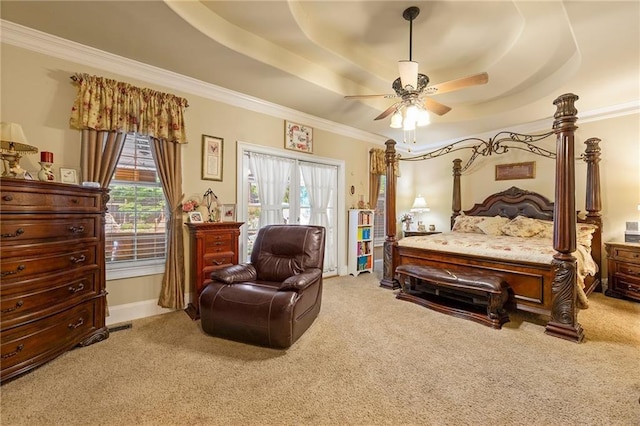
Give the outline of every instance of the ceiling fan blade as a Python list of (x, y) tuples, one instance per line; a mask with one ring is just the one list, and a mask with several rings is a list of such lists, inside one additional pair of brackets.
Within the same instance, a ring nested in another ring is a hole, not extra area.
[(477, 85), (486, 84), (488, 81), (488, 74), (485, 72), (462, 78), (441, 83), (430, 86), (426, 88), (426, 93), (431, 95), (438, 94), (455, 91), (467, 87)]
[(373, 120), (379, 120), (384, 118), (388, 116), (395, 111), (397, 107), (402, 103), (400, 102), (398, 102), (392, 105)]
[(352, 95), (344, 96), (345, 99), (363, 99), (382, 98), (394, 98), (398, 96), (394, 94), (372, 94), (370, 95)]
[(445, 114), (451, 110), (451, 108), (445, 105), (435, 101), (429, 98), (425, 98), (424, 101), (424, 105), (426, 109), (436, 114), (441, 116)]

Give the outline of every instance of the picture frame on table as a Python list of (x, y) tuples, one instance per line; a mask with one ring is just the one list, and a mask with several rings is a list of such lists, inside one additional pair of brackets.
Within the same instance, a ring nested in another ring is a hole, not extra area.
[(72, 168), (66, 168), (60, 167), (59, 171), (60, 175), (60, 182), (70, 184), (77, 184), (79, 183), (78, 174), (77, 170)]
[(189, 222), (194, 223), (203, 223), (204, 221), (201, 212), (197, 211), (188, 212)]
[(223, 181), (223, 147), (224, 139), (217, 137), (202, 134), (202, 180)]
[(307, 153), (313, 153), (313, 128), (308, 126), (288, 121), (285, 120), (285, 148), (296, 151)]
[(222, 222), (235, 222), (236, 218), (236, 205), (234, 204), (223, 204), (222, 206), (221, 219)]

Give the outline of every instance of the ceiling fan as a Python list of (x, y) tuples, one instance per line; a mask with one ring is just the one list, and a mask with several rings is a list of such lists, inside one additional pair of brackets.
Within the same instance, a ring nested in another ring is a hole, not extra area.
[(346, 99), (391, 98), (402, 98), (392, 105), (374, 119), (379, 120), (393, 114), (390, 127), (400, 128), (404, 126), (405, 130), (414, 130), (408, 127), (406, 121), (402, 116), (401, 111), (405, 109), (405, 118), (409, 115), (417, 126), (428, 124), (428, 115), (426, 111), (430, 111), (441, 116), (450, 111), (450, 107), (433, 100), (426, 96), (456, 91), (466, 87), (488, 83), (488, 74), (485, 72), (470, 76), (429, 86), (429, 78), (424, 74), (418, 72), (418, 63), (412, 60), (412, 22), (419, 15), (420, 11), (419, 7), (412, 6), (403, 11), (403, 18), (409, 22), (410, 29), (409, 42), (409, 60), (399, 60), (399, 77), (391, 84), (396, 94), (360, 95), (345, 96)]

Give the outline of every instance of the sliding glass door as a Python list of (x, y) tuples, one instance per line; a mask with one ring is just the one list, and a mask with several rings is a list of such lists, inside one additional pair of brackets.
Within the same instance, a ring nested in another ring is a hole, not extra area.
[(338, 232), (339, 218), (337, 212), (339, 195), (338, 184), (341, 171), (341, 164), (332, 164), (320, 159), (311, 161), (292, 157), (286, 152), (262, 152), (249, 148), (242, 151), (242, 187), (239, 191), (238, 213), (246, 223), (241, 236), (241, 252), (244, 256), (244, 262), (249, 260), (255, 238), (259, 229), (263, 226), (271, 224), (283, 224), (320, 225), (326, 228), (325, 266), (324, 271), (325, 275), (336, 275), (338, 271)]

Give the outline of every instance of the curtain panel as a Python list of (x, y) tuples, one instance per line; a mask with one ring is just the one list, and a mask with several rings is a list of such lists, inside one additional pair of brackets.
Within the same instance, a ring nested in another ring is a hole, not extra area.
[(70, 126), (81, 130), (86, 129), (102, 130), (106, 131), (135, 132), (175, 143), (187, 143), (184, 119), (184, 109), (189, 106), (186, 99), (171, 94), (159, 92), (146, 88), (139, 88), (126, 83), (102, 77), (85, 74), (76, 74), (70, 78), (78, 85), (78, 92), (71, 113)]

